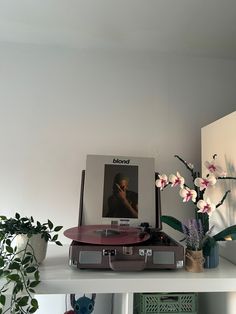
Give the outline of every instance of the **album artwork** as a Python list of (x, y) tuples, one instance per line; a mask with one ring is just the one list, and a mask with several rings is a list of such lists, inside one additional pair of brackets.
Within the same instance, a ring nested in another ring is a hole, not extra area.
[(149, 222), (153, 227), (155, 224), (155, 166), (154, 158), (142, 158), (122, 156), (88, 155), (86, 163), (83, 211), (83, 218), (82, 223), (86, 225), (93, 224), (111, 224), (109, 223), (126, 224), (132, 226), (137, 226), (142, 222)]
[[(103, 201), (103, 209), (102, 216), (110, 218), (138, 218), (138, 166), (128, 165), (127, 166), (121, 165), (115, 165), (105, 164), (104, 169), (104, 178)], [(126, 199), (128, 201), (125, 203)]]

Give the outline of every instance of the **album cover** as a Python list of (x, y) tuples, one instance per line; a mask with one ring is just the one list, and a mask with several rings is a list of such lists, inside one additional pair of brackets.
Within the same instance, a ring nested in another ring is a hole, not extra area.
[(149, 222), (153, 227), (155, 224), (155, 162), (154, 158), (140, 157), (115, 156), (95, 155), (88, 155), (86, 162), (83, 210), (83, 225), (96, 224), (108, 224), (112, 223), (123, 224), (133, 226), (137, 226), (142, 222)]

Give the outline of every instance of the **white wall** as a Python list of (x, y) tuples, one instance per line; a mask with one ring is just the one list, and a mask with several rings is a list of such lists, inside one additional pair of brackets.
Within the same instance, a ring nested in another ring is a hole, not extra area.
[[(205, 125), (235, 110), (236, 98), (236, 62), (232, 61), (205, 59), (129, 52), (125, 53), (111, 52), (89, 52), (36, 46), (10, 45), (0, 45), (0, 213), (11, 215), (16, 211), (26, 214), (30, 214), (41, 220), (51, 219), (57, 224), (62, 224), (65, 229), (77, 225), (81, 170), (85, 168), (85, 158), (87, 153), (144, 156), (156, 157), (156, 169), (162, 172), (180, 171), (186, 173), (172, 155), (179, 154), (200, 168), (200, 129)], [(175, 190), (165, 190), (162, 194), (162, 202), (163, 212), (182, 217), (191, 213), (188, 206), (183, 206)], [(64, 296), (50, 296), (50, 300), (46, 297), (39, 297), (41, 311), (49, 308), (52, 301), (56, 302), (59, 307), (55, 314), (63, 313)], [(68, 241), (61, 235), (62, 242)], [(171, 234), (172, 230), (166, 230)]]
[[(173, 156), (177, 153), (196, 165), (200, 166), (200, 129), (205, 125), (235, 110), (236, 98), (236, 62), (219, 59), (206, 59), (134, 52), (82, 51), (59, 48), (24, 45), (1, 45), (0, 47), (0, 205), (1, 213), (12, 214), (16, 211), (26, 214), (30, 214), (41, 220), (51, 219), (57, 224), (62, 224), (65, 229), (77, 225), (81, 170), (85, 168), (85, 159), (87, 153), (104, 154), (114, 154), (136, 156), (150, 156), (156, 158), (156, 169), (161, 172), (170, 172), (178, 170), (185, 174), (185, 170)], [(162, 203), (163, 213), (173, 214), (179, 217), (192, 214), (187, 205), (183, 206), (176, 190), (165, 190), (162, 194)], [(61, 240), (67, 242), (62, 235)]]

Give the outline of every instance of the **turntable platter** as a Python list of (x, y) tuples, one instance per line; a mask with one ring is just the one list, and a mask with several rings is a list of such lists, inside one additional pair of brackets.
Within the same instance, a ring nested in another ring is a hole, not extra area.
[(135, 244), (143, 242), (149, 239), (150, 235), (147, 233), (142, 232), (139, 228), (119, 226), (103, 225), (84, 225), (86, 226), (75, 227), (68, 229), (64, 231), (64, 235), (69, 238), (75, 241), (92, 244), (105, 245), (124, 245)]

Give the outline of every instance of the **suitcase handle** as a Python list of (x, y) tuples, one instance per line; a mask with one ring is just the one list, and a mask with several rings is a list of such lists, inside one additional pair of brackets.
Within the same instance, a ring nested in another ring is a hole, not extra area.
[(112, 257), (110, 253), (109, 256), (109, 265), (112, 270), (117, 271), (140, 271), (145, 269), (147, 262), (147, 255), (146, 253), (143, 259), (139, 259), (133, 260), (135, 259), (128, 260), (116, 259), (113, 255)]

